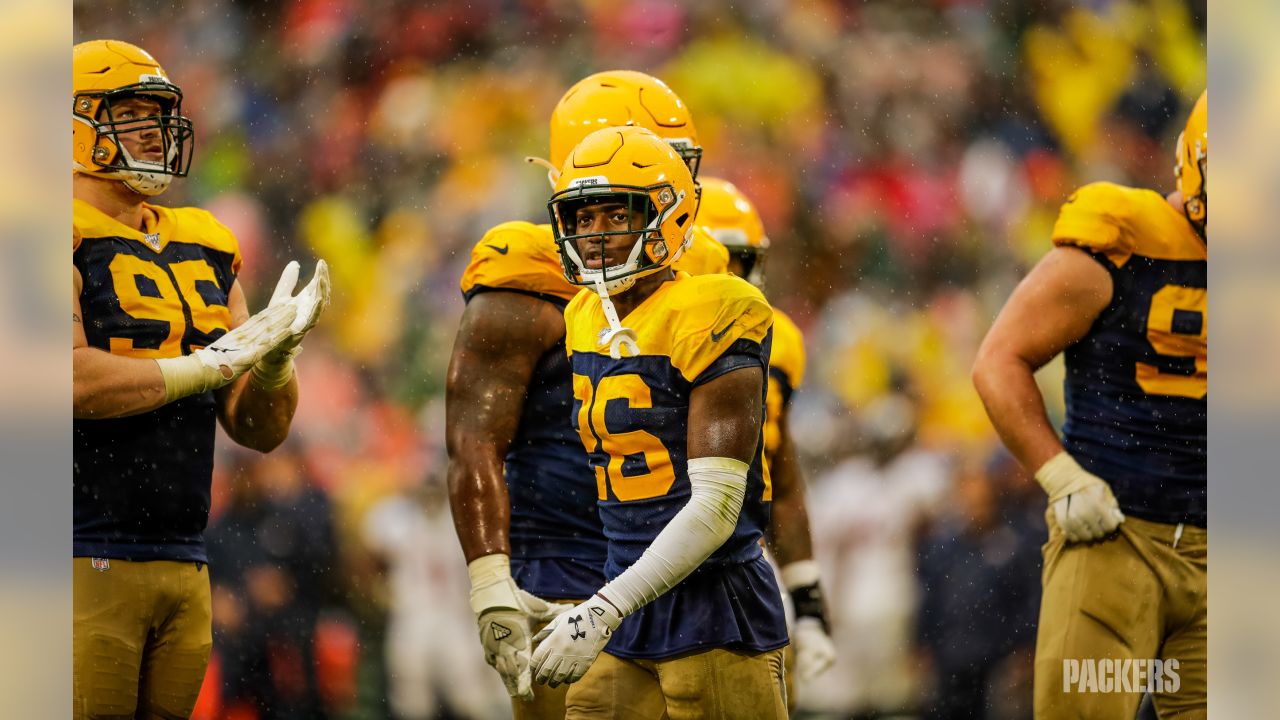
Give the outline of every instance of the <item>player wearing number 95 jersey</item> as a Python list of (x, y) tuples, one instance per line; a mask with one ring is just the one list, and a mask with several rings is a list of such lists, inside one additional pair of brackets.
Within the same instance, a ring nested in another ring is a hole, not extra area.
[(565, 309), (566, 345), (573, 373), (573, 418), (594, 472), (599, 509), (608, 541), (607, 582), (586, 601), (560, 615), (540, 633), (532, 661), (535, 680), (550, 684), (573, 683), (566, 700), (567, 717), (786, 718), (781, 649), (787, 638), (780, 593), (759, 543), (769, 518), (761, 439), (773, 313), (758, 289), (732, 275), (691, 276), (671, 269), (693, 232), (695, 189), (687, 168), (667, 144), (640, 128), (611, 128), (594, 132), (576, 146), (562, 169), (550, 207), (566, 275), (583, 288)]
[(289, 263), (266, 310), (250, 318), (238, 275), (241, 259), (235, 237), (208, 213), (194, 208), (168, 209), (145, 200), (164, 191), (173, 178), (187, 174), (194, 124), (182, 114), (182, 93), (150, 55), (127, 42), (100, 40), (75, 45), (73, 56), (73, 433), (74, 437), (73, 684), (75, 718), (188, 718), (202, 683), (211, 645), (210, 592), (202, 533), (208, 518), (215, 417), (235, 442), (266, 453), (288, 434), (298, 395), (292, 359), (328, 301), (328, 274), (322, 260), (312, 282), (294, 296), (299, 264)]
[[(1160, 717), (1203, 718), (1206, 714), (1207, 649), (1206, 416), (1207, 380), (1207, 94), (1200, 95), (1177, 146), (1177, 192), (1166, 198), (1154, 192), (1098, 183), (1082, 187), (1063, 206), (1052, 235), (1055, 246), (1016, 289), (984, 341), (974, 368), (974, 381), (993, 423), (1012, 452), (1031, 470), (1049, 495), (1049, 541), (1044, 547), (1044, 587), (1036, 650), (1035, 711), (1036, 718), (1133, 717), (1143, 693), (1080, 693), (1068, 671), (1072, 660), (1103, 658), (1176, 661), (1177, 680), (1155, 688), (1152, 697)], [(1032, 373), (1059, 352), (1065, 352), (1067, 415), (1061, 442), (1048, 422)]]

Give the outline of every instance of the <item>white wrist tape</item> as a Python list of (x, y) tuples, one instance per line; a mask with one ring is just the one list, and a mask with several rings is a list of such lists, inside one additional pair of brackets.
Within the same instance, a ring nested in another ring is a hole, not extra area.
[[(296, 352), (286, 353), (282, 362), (273, 362), (265, 358), (254, 365), (251, 370), (251, 381), (259, 387), (265, 390), (276, 390), (288, 384), (295, 375), (295, 367), (293, 359)], [(301, 350), (300, 345), (297, 350)]]
[(780, 575), (786, 589), (791, 592), (797, 588), (816, 585), (820, 582), (820, 572), (818, 563), (812, 559), (791, 562), (780, 569)]
[(1064, 450), (1043, 464), (1035, 473), (1035, 478), (1048, 494), (1050, 503), (1103, 481), (1080, 466), (1069, 453)]
[(497, 607), (520, 610), (521, 606), (515, 594), (516, 586), (510, 574), (509, 555), (501, 553), (496, 553), (478, 558), (468, 564), (468, 572), (471, 583), (470, 602), (473, 612), (478, 615), (486, 610)]
[(688, 472), (691, 488), (691, 499), (661, 531), (637, 562), (600, 590), (600, 594), (618, 608), (621, 616), (625, 617), (669, 590), (690, 574), (728, 539), (736, 526), (745, 495), (749, 465), (732, 458), (708, 457), (688, 460)]
[(225, 377), (218, 368), (212, 368), (204, 364), (195, 354), (180, 357), (156, 359), (164, 382), (166, 395), (165, 402), (168, 403), (181, 398), (219, 388), (228, 383), (234, 378)]

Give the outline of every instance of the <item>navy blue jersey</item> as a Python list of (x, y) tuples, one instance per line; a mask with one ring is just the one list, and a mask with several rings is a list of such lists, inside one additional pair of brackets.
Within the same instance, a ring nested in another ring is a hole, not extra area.
[[(680, 272), (625, 318), (624, 323), (636, 331), (641, 354), (615, 360), (597, 344), (607, 325), (598, 295), (585, 289), (566, 309), (566, 339), (574, 376), (573, 416), (594, 471), (601, 516), (610, 545), (606, 575), (612, 580), (634, 564), (691, 497), (687, 449), (689, 403), (694, 387), (741, 368), (768, 368), (773, 314), (760, 292), (741, 279), (726, 275), (689, 276)], [(770, 504), (763, 469), (763, 443), (759, 443), (749, 469), (744, 503), (732, 535), (693, 574), (624, 620), (606, 648), (611, 654), (629, 658), (661, 658), (718, 647), (760, 652), (784, 646), (787, 638), (780, 593), (759, 542), (769, 521)], [(762, 400), (766, 399), (767, 383), (762, 382)]]
[[(505, 457), (504, 472), (511, 507), (510, 530), (512, 576), (521, 588), (541, 597), (556, 599), (587, 599), (603, 584), (607, 544), (595, 502), (595, 484), (587, 458), (570, 420), (572, 397), (571, 374), (562, 341), (539, 358), (531, 378), (516, 433)], [(498, 291), (516, 292), (537, 297), (562, 309), (578, 289), (565, 281), (550, 227), (513, 221), (492, 229), (475, 247), (460, 286), (467, 301), (483, 292)]]
[[(74, 205), (73, 261), (83, 280), (79, 300), (88, 345), (116, 354), (144, 359), (184, 356), (226, 334), (231, 319), (226, 300), (241, 265), (236, 238), (205, 211), (148, 206), (157, 218), (140, 232), (125, 226), (79, 200)], [(74, 555), (139, 560), (207, 560), (202, 535), (208, 519), (216, 413), (214, 393), (191, 395), (147, 413), (115, 419), (74, 419)]]
[(1082, 188), (1064, 205), (1054, 230), (1055, 244), (1082, 247), (1107, 269), (1113, 281), (1112, 299), (1083, 338), (1065, 351), (1067, 419), (1063, 429), (1065, 449), (1086, 469), (1109, 482), (1122, 510), (1128, 515), (1159, 522), (1205, 525), (1207, 508), (1206, 460), (1207, 404), (1207, 246), (1183, 215), (1155, 192), (1099, 183)]

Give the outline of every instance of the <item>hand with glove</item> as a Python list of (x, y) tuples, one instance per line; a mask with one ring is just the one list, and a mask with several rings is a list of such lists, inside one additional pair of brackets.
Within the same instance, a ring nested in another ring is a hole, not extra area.
[(573, 683), (582, 678), (598, 656), (623, 618), (618, 609), (598, 593), (586, 601), (562, 613), (533, 638), (537, 646), (531, 659), (535, 680), (554, 688), (563, 683)]
[(533, 698), (530, 659), (532, 624), (548, 622), (572, 606), (565, 604), (550, 603), (518, 588), (510, 574), (509, 556), (503, 554), (492, 554), (475, 559), (468, 566), (471, 583), (471, 606), (475, 614), (486, 661), (499, 673), (510, 696), (528, 700)]
[(1086, 542), (1100, 539), (1114, 532), (1125, 519), (1107, 481), (1085, 470), (1064, 450), (1041, 466), (1034, 476), (1049, 496), (1057, 522), (1068, 542)]
[(790, 562), (781, 569), (782, 580), (791, 597), (796, 619), (792, 641), (795, 648), (796, 674), (800, 682), (810, 682), (830, 668), (835, 663), (835, 647), (830, 635), (830, 631), (819, 582), (819, 567), (813, 559)]
[(269, 301), (268, 309), (290, 304), (296, 308), (296, 315), (291, 327), (289, 336), (254, 365), (252, 371), (253, 383), (266, 390), (275, 390), (287, 384), (294, 375), (294, 358), (302, 350), (301, 343), (306, 334), (317, 324), (319, 317), (330, 301), (331, 285), (327, 265), (324, 260), (319, 260), (312, 280), (294, 297), (293, 293), (298, 279), (300, 267), (298, 261), (289, 261)]
[(185, 356), (157, 359), (164, 382), (167, 402), (191, 395), (219, 388), (231, 382), (255, 366), (264, 356), (290, 337), (297, 315), (297, 307), (292, 304), (280, 304), (266, 309), (250, 318), (209, 345)]

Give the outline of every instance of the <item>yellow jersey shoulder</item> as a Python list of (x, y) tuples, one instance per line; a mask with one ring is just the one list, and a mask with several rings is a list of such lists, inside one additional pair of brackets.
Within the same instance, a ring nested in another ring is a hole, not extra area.
[(579, 289), (566, 280), (550, 225), (537, 225), (521, 220), (501, 224), (489, 230), (472, 249), (470, 261), (462, 276), (460, 283), (461, 291), (467, 299), (484, 290), (506, 290), (557, 299), (562, 302), (572, 299)]
[(668, 328), (669, 343), (661, 349), (671, 357), (672, 364), (688, 380), (694, 380), (727, 350), (740, 341), (763, 344), (773, 325), (773, 310), (760, 291), (749, 283), (735, 276), (724, 274), (693, 276), (681, 274), (654, 306), (638, 308), (637, 313), (645, 311), (655, 328)]
[[(680, 272), (622, 320), (622, 325), (635, 331), (641, 355), (665, 357), (684, 378), (692, 382), (725, 353), (741, 341), (762, 345), (772, 326), (774, 312), (758, 289), (737, 277), (724, 274), (694, 276)], [(598, 342), (608, 328), (598, 294), (586, 288), (565, 307), (567, 352), (608, 352)]]
[(690, 244), (672, 266), (675, 270), (694, 275), (720, 274), (728, 272), (729, 253), (726, 247), (700, 226), (695, 226), (691, 239)]
[(783, 312), (775, 308), (773, 318), (773, 335), (770, 365), (771, 370), (781, 374), (792, 391), (798, 389), (803, 381), (806, 362), (806, 358), (803, 334), (791, 319)]
[(1092, 252), (1105, 254), (1114, 264), (1123, 265), (1133, 255), (1165, 260), (1201, 260), (1207, 258), (1206, 247), (1186, 218), (1161, 195), (1151, 190), (1127, 187), (1111, 183), (1099, 182), (1084, 186), (1071, 196), (1061, 209), (1053, 230), (1053, 241), (1056, 246), (1076, 246)]
[(147, 203), (145, 207), (153, 212), (156, 219), (141, 230), (128, 227), (84, 201), (76, 199), (73, 203), (73, 252), (86, 239), (105, 237), (121, 237), (142, 242), (158, 252), (172, 242), (198, 245), (229, 256), (233, 273), (239, 273), (242, 262), (238, 241), (234, 234), (208, 211), (195, 207), (171, 208)]

